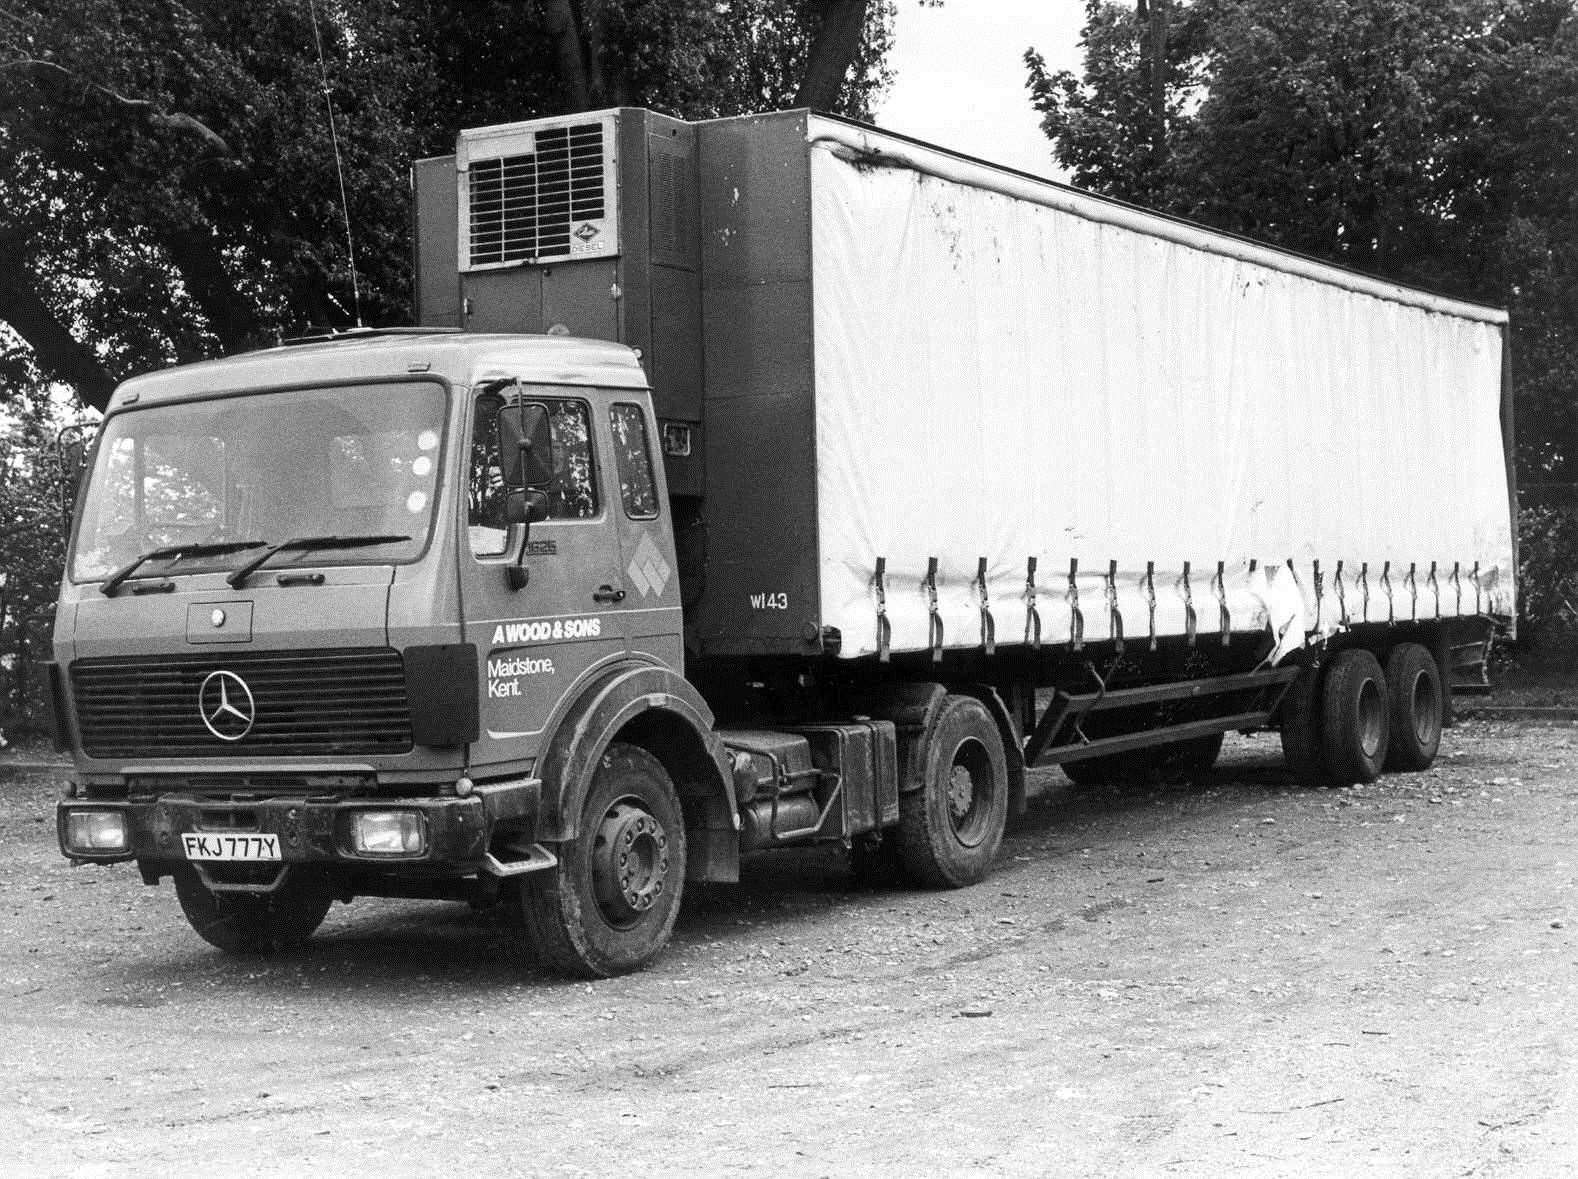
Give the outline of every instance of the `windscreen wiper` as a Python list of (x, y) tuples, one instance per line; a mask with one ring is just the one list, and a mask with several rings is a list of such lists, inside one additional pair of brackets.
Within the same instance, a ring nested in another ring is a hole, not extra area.
[(403, 534), (352, 536), (327, 535), (291, 538), (271, 545), (263, 552), (245, 562), (229, 574), (226, 579), (230, 587), (238, 589), (243, 585), (247, 578), (279, 553), (287, 551), (304, 551), (359, 547), (395, 543), (410, 540), (411, 536)]
[(187, 557), (221, 555), (261, 547), (268, 542), (261, 540), (248, 540), (163, 546), (144, 553), (112, 573), (99, 587), (105, 596), (114, 596), (119, 587), (149, 561), (164, 559), (178, 559)]

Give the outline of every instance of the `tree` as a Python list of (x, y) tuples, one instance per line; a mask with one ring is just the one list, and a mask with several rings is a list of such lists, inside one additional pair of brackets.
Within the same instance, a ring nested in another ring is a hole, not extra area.
[(1083, 74), (1049, 73), (1035, 54), (1027, 55), (1032, 93), (1058, 157), (1077, 183), (1383, 276), (1509, 307), (1519, 428), (1518, 457), (1522, 480), (1578, 480), (1578, 185), (1578, 20), (1572, 0), (1178, 0), (1167, 5), (1162, 103), (1156, 103), (1146, 46), (1162, 44), (1152, 31), (1158, 9), (1087, 0)]
[[(58, 591), (65, 534), (60, 522), (67, 505), (67, 486), (54, 452), (58, 415), (43, 394), (36, 393), (14, 399), (0, 422), (0, 743), (42, 723), (46, 685), (39, 666), (48, 657), (50, 609)], [(28, 358), (20, 348), (0, 346), (0, 380), (14, 388), (36, 388), (39, 383)]]
[(25, 344), (44, 375), (73, 385), (86, 404), (103, 407), (116, 381), (133, 371), (252, 346), (303, 326), (399, 322), (406, 317), (410, 277), (408, 167), (413, 158), (449, 149), (459, 128), (599, 105), (639, 104), (694, 118), (788, 104), (806, 87), (807, 101), (861, 115), (882, 85), (892, 8), (886, 0), (542, 0), (181, 0), (0, 0), (0, 321)]
[(1082, 77), (1070, 71), (1047, 72), (1043, 58), (1032, 49), (1026, 53), (1032, 102), (1042, 115), (1043, 130), (1054, 140), (1056, 157), (1082, 186), (1151, 207), (1170, 207), (1177, 198), (1170, 183), (1176, 170), (1174, 142), (1202, 83), (1206, 29), (1198, 5), (1152, 4), (1139, 0), (1135, 7), (1087, 2), (1087, 20), (1081, 34), (1086, 66)]

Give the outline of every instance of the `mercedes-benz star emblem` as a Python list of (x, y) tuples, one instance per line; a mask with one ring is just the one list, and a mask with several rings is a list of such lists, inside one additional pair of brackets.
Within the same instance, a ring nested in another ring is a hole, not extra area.
[(206, 728), (218, 739), (228, 742), (239, 741), (251, 731), (256, 717), (255, 701), (249, 687), (239, 675), (227, 670), (219, 670), (210, 673), (202, 682), (198, 695), (199, 714)]

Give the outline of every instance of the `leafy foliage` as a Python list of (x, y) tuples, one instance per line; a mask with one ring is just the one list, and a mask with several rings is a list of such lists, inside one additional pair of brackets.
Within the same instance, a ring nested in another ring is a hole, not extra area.
[(1519, 577), (1520, 613), (1525, 623), (1519, 640), (1531, 646), (1578, 639), (1578, 510), (1571, 506), (1540, 504), (1522, 508), (1519, 513)]
[(1578, 481), (1578, 184), (1578, 18), (1571, 0), (1157, 0), (1133, 6), (1087, 0), (1083, 72), (1049, 73), (1033, 52), (1027, 58), (1033, 95), (1058, 158), (1079, 184), (1386, 277), (1510, 307), (1521, 479)]
[[(250, 0), (0, 0), (0, 319), (27, 343), (44, 374), (72, 383), (86, 403), (102, 407), (117, 379), (135, 371), (250, 346), (304, 326), (402, 322), (407, 316), (410, 276), (408, 167), (413, 159), (450, 150), (459, 128), (575, 109), (578, 96), (604, 105), (639, 104), (696, 118), (788, 104), (811, 60), (817, 31), (847, 0), (558, 0)], [(855, 5), (865, 15), (838, 109), (861, 115), (884, 84), (892, 4), (877, 0)], [(343, 160), (348, 236), (334, 162), (336, 142)]]
[[(0, 738), (37, 728), (45, 715), (44, 696), (47, 689), (39, 664), (49, 657), (50, 609), (58, 592), (64, 549), (64, 531), (61, 525), (69, 490), (54, 452), (59, 413), (41, 395), (14, 401), (0, 420)], [(9, 367), (17, 358), (0, 353), (0, 367)]]
[[(574, 110), (579, 100), (644, 106), (699, 119), (791, 105), (819, 53), (851, 61), (833, 110), (861, 117), (886, 85), (893, 5), (880, 0), (248, 0), (0, 0), (0, 717), (39, 716), (34, 660), (47, 630), (27, 621), (54, 599), (63, 560), (49, 387), (67, 382), (84, 404), (103, 408), (117, 380), (134, 372), (257, 345), (310, 325), (405, 322), (410, 282), (409, 165), (415, 158), (451, 151), (458, 129)], [(845, 43), (826, 46), (817, 34), (840, 13)]]

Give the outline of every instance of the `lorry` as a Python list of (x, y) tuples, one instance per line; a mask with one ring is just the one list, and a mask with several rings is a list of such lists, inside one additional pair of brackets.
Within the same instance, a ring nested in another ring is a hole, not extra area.
[(195, 932), (225, 952), (264, 953), (308, 939), (335, 900), (382, 896), (508, 905), (522, 937), (555, 972), (597, 978), (646, 967), (663, 951), (688, 883), (737, 880), (746, 853), (821, 842), (847, 845), (859, 870), (899, 870), (921, 886), (964, 887), (985, 876), (1033, 768), (1058, 764), (1075, 782), (1112, 784), (1209, 770), (1227, 732), (1277, 729), (1292, 774), (1307, 784), (1348, 784), (1430, 765), (1448, 712), (1452, 653), (1514, 623), (1516, 597), (1505, 313), (1365, 276), (827, 115), (793, 111), (694, 123), (627, 108), (461, 131), (454, 154), (414, 165), (417, 328), (355, 331), (136, 377), (113, 394), (80, 494), (54, 634), (53, 701), (75, 772), (57, 811), (61, 851), (78, 863), (134, 862), (148, 885), (169, 879)]

